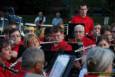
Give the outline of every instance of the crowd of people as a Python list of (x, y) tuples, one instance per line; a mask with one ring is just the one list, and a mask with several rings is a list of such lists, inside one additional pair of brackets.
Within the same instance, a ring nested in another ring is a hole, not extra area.
[(115, 76), (115, 27), (115, 23), (114, 23), (110, 25), (106, 25), (102, 26), (102, 25), (98, 23), (95, 26), (93, 19), (87, 15), (88, 7), (86, 4), (82, 4), (79, 8), (79, 14), (72, 17), (70, 21), (68, 26), (73, 26), (73, 30), (69, 30), (73, 32), (74, 33), (70, 35), (74, 36), (71, 38), (66, 34), (65, 33), (64, 21), (63, 20), (60, 16), (59, 12), (56, 13), (56, 17), (54, 17), (51, 24), (54, 26), (47, 28), (41, 25), (45, 24), (46, 18), (41, 11), (40, 13), (39, 11), (39, 16), (36, 17), (34, 23), (37, 25), (34, 27), (29, 27), (24, 30), (24, 35), (22, 35), (20, 31), (17, 27), (17, 24), (14, 22), (9, 23), (9, 26), (4, 29), (3, 34), (5, 36), (0, 38), (0, 77), (49, 77), (49, 76), (51, 69), (51, 64), (53, 65), (54, 62), (52, 62), (55, 58), (58, 53), (62, 54), (60, 53), (71, 55), (76, 57), (74, 58), (81, 58), (77, 60), (73, 60), (73, 65), (71, 69), (72, 69), (68, 77), (102, 77), (100, 76), (106, 77)]

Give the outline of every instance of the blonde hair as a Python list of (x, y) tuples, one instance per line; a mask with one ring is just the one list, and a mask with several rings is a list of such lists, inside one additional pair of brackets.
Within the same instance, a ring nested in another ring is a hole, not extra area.
[[(35, 41), (35, 39), (36, 41), (37, 39), (36, 44), (37, 42), (38, 41), (39, 44), (40, 44), (40, 41), (38, 37), (34, 34), (27, 34), (24, 39), (24, 43), (25, 47), (30, 47), (30, 43), (31, 41)], [(40, 45), (39, 45), (38, 45), (39, 48)], [(32, 42), (32, 44), (33, 43), (35, 42)]]

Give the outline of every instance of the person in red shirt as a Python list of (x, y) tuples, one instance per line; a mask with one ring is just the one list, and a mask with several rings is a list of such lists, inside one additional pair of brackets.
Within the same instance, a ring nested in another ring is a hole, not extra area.
[(25, 49), (23, 45), (23, 41), (19, 30), (17, 29), (12, 29), (9, 31), (9, 35), (10, 39), (9, 39), (12, 45), (11, 44), (12, 50), (12, 61), (10, 62), (14, 62), (15, 61), (17, 57), (21, 56), (22, 53)]
[(94, 44), (95, 44), (95, 41), (92, 40), (86, 36), (85, 35), (85, 30), (83, 25), (76, 25), (74, 28), (75, 39), (72, 41), (77, 42), (78, 42), (79, 39), (83, 44), (84, 47)]
[(10, 64), (10, 63), (7, 61), (11, 59), (11, 55), (12, 51), (11, 50), (11, 46), (8, 40), (0, 39), (1, 40), (0, 45), (0, 77), (12, 77), (14, 75), (11, 73), (12, 72), (5, 68), (5, 67), (9, 68)]
[[(76, 68), (81, 69), (82, 64), (83, 64), (86, 58), (86, 54), (87, 54), (87, 49), (86, 50), (84, 48), (85, 48), (91, 45), (91, 47), (94, 46), (93, 44), (95, 44), (95, 42), (90, 39), (88, 37), (85, 36), (85, 29), (84, 29), (84, 26), (79, 24), (74, 27), (74, 35), (75, 35), (75, 38), (71, 40), (70, 40), (70, 42), (76, 45), (75, 51), (80, 49), (79, 48), (81, 48), (82, 47), (83, 50), (80, 51), (83, 51), (82, 53), (80, 53), (80, 55), (79, 54), (77, 56), (79, 56), (82, 57), (82, 59), (81, 62), (77, 60), (77, 61), (74, 61), (75, 63), (74, 64)], [(77, 45), (76, 44), (77, 44)], [(78, 46), (78, 47), (77, 46)]]
[(54, 44), (51, 48), (51, 51), (57, 51), (55, 52), (60, 51), (65, 51), (69, 52), (73, 50), (72, 49), (71, 45), (68, 44), (64, 39), (64, 34), (61, 28), (59, 27), (53, 27), (51, 33), (51, 41), (58, 41), (55, 43)]
[(111, 50), (99, 47), (93, 47), (95, 48), (91, 48), (88, 52), (86, 60), (86, 67), (88, 71), (88, 72), (85, 77), (112, 77), (110, 76), (115, 74), (114, 73), (112, 70), (112, 66), (114, 58), (114, 54)]
[(88, 9), (86, 4), (81, 4), (83, 5), (80, 5), (79, 15), (76, 15), (72, 17), (71, 22), (71, 23), (76, 24), (81, 23), (85, 25), (85, 34), (90, 34), (90, 32), (92, 32), (94, 28), (94, 24), (93, 19), (88, 16), (87, 17), (87, 13)]
[(17, 77), (27, 77), (25, 76), (30, 77), (35, 77), (33, 76), (38, 77), (45, 77), (44, 73), (45, 73), (43, 70), (45, 61), (45, 57), (44, 53), (41, 49), (33, 47), (29, 47), (31, 48), (27, 48), (24, 52), (22, 56), (22, 69), (19, 73), (14, 76)]

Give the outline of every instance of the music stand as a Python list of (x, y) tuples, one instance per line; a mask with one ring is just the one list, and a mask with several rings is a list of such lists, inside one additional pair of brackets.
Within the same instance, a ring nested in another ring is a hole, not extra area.
[(73, 63), (74, 57), (70, 55), (66, 54), (59, 54), (56, 59), (53, 66), (49, 75), (49, 77), (68, 77), (69, 74), (71, 70)]

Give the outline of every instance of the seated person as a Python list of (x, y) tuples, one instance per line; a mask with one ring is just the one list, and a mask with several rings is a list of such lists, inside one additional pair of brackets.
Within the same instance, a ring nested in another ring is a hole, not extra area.
[(71, 45), (68, 44), (64, 39), (64, 33), (60, 27), (53, 27), (51, 30), (51, 41), (56, 41), (52, 47), (51, 46), (51, 51), (57, 52), (58, 51), (65, 51), (69, 52), (73, 50), (72, 49)]
[(24, 39), (24, 45), (26, 48), (33, 47), (40, 48), (40, 41), (36, 35), (34, 34), (27, 34)]
[(8, 40), (1, 39), (3, 40), (0, 42), (0, 77), (12, 77), (11, 72), (3, 67), (2, 68), (3, 65), (1, 64), (5, 64), (7, 68), (8, 67), (10, 66), (10, 63), (8, 62), (11, 58), (12, 55), (11, 46)]
[(97, 47), (90, 49), (88, 52), (88, 53), (86, 61), (86, 65), (88, 72), (84, 77), (102, 77), (100, 76), (106, 77), (110, 77), (110, 76), (112, 72), (112, 65), (114, 57), (114, 55), (112, 51), (111, 50), (98, 47)]
[(15, 77), (24, 77), (32, 75), (30, 76), (32, 77), (36, 76), (39, 77), (45, 77), (44, 74), (43, 68), (44, 68), (45, 57), (43, 51), (41, 49), (37, 48), (31, 48), (33, 47), (26, 49), (23, 54), (22, 57), (22, 69), (20, 73), (19, 71), (18, 75), (17, 73)]
[(106, 39), (108, 38), (106, 38), (102, 36), (103, 37), (101, 37), (98, 39), (96, 44), (98, 45), (96, 46), (99, 46), (103, 48), (110, 48), (110, 44), (108, 40)]
[(35, 32), (35, 27), (30, 26), (26, 26), (28, 27), (25, 27), (24, 31), (25, 35), (28, 34), (34, 34)]
[(83, 25), (79, 25), (79, 24), (74, 27), (74, 32), (75, 38), (70, 40), (70, 42), (81, 44), (84, 46), (82, 47), (87, 47), (87, 46), (95, 44), (95, 41), (92, 40), (85, 36), (85, 30)]
[(17, 57), (20, 57), (22, 55), (18, 55), (25, 50), (24, 46), (23, 45), (23, 40), (21, 36), (20, 31), (17, 29), (12, 29), (9, 31), (9, 35), (10, 41), (12, 45), (11, 44), (12, 48), (13, 55), (12, 58), (15, 60), (13, 61), (10, 62), (14, 62)]

